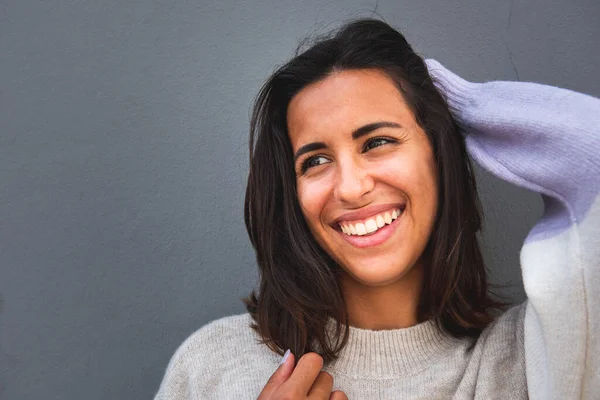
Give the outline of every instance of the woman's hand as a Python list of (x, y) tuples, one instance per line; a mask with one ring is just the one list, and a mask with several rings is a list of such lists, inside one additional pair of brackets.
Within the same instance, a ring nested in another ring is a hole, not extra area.
[(348, 400), (348, 398), (343, 392), (339, 391), (332, 392), (333, 384), (333, 377), (328, 373), (321, 370), (323, 363), (322, 357), (316, 353), (308, 353), (301, 357), (294, 369), (294, 356), (290, 353), (284, 363), (280, 365), (267, 382), (259, 396), (258, 400), (295, 400), (300, 399), (323, 400)]

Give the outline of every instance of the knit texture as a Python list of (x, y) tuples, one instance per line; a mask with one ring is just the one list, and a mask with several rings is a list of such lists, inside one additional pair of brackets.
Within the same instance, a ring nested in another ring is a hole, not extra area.
[[(350, 327), (350, 339), (337, 360), (323, 368), (334, 376), (334, 390), (343, 390), (350, 399), (589, 399), (600, 398), (600, 258), (600, 100), (568, 90), (532, 83), (506, 82), (470, 83), (450, 72), (435, 60), (427, 60), (429, 71), (445, 97), (466, 138), (468, 152), (479, 165), (504, 180), (540, 193), (545, 203), (545, 213), (529, 234), (521, 251), (521, 264), (527, 301), (505, 312), (476, 339), (457, 339), (439, 330), (433, 320), (404, 329), (373, 331)], [(280, 356), (258, 342), (258, 336), (249, 326), (251, 319), (247, 313), (214, 321), (195, 332), (179, 347), (170, 361), (155, 400), (228, 399), (255, 399), (279, 364)]]

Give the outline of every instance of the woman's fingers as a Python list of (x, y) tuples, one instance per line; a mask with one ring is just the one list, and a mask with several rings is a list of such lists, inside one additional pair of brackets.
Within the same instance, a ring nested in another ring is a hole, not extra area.
[(323, 360), (321, 356), (316, 353), (307, 353), (301, 357), (294, 369), (294, 359), (291, 353), (287, 359), (273, 374), (269, 379), (259, 396), (257, 400), (282, 399), (343, 400), (347, 400), (346, 395), (342, 391), (331, 392), (333, 385), (333, 377), (328, 373), (320, 370), (323, 366)]
[(329, 398), (329, 400), (348, 400), (348, 398), (344, 392), (340, 391), (336, 391), (332, 392)]
[(307, 353), (300, 358), (292, 374), (285, 384), (287, 386), (293, 387), (295, 392), (307, 395), (320, 372), (323, 365), (323, 360), (321, 356), (316, 353)]
[(271, 376), (265, 385), (258, 398), (258, 400), (265, 400), (270, 399), (275, 392), (287, 381), (294, 370), (294, 356), (291, 352), (287, 358), (285, 362), (280, 365)]
[(328, 372), (321, 371), (318, 375), (313, 384), (308, 394), (308, 399), (323, 400), (331, 399), (330, 398), (333, 386), (333, 378)]

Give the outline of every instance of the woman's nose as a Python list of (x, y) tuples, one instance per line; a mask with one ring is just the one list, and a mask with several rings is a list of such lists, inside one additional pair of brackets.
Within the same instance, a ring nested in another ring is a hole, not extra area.
[(373, 189), (374, 181), (368, 171), (357, 162), (353, 160), (347, 160), (343, 162), (338, 162), (338, 170), (336, 176), (336, 181), (334, 191), (334, 195), (341, 201), (345, 203), (364, 203), (363, 197)]

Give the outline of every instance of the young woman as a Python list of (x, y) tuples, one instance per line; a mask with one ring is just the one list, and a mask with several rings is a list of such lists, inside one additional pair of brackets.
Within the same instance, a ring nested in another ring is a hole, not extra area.
[[(600, 156), (600, 100), (563, 89), (530, 83), (505, 82), (469, 83), (431, 59), (425, 63), (398, 32), (379, 20), (360, 20), (348, 24), (287, 62), (268, 79), (257, 98), (251, 126), (250, 167), (245, 206), (245, 221), (261, 273), (260, 289), (246, 300), (248, 313), (216, 320), (196, 332), (181, 345), (170, 362), (156, 399), (423, 399), (522, 398), (545, 399), (600, 398)], [(502, 306), (489, 295), (484, 264), (477, 239), (481, 217), (469, 155), (483, 167), (502, 179), (541, 193), (546, 212), (529, 235), (520, 253), (527, 301), (500, 313)]]

